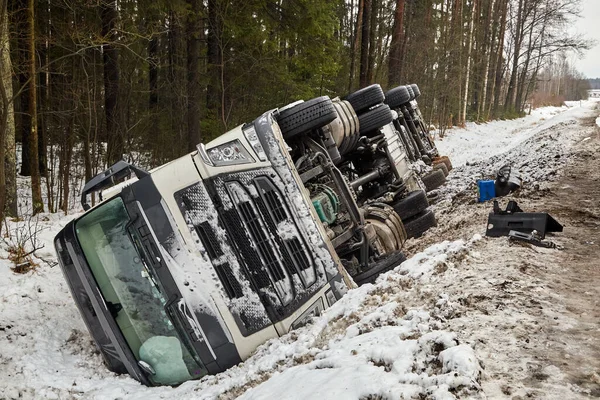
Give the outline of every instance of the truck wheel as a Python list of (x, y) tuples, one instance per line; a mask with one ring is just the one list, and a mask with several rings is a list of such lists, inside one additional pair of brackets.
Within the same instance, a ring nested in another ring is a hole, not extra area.
[(420, 90), (417, 84), (412, 84), (410, 85), (415, 96), (415, 99), (419, 97), (421, 94)]
[(382, 89), (379, 84), (373, 84), (350, 94), (345, 98), (352, 106), (357, 114), (360, 112), (378, 104), (383, 103), (384, 99), (384, 94)]
[(399, 86), (395, 88), (388, 91), (385, 95), (385, 103), (389, 105), (390, 108), (395, 109), (399, 108), (401, 105), (405, 104), (410, 101), (410, 96), (408, 90), (406, 86)]
[(444, 184), (446, 180), (443, 171), (439, 170), (435, 170), (422, 177), (422, 180), (426, 188), (426, 192), (436, 189)]
[(436, 170), (440, 170), (443, 172), (445, 177), (447, 177), (449, 173), (449, 172), (445, 163), (443, 162), (439, 162), (441, 163), (433, 163), (433, 169)]
[(409, 97), (409, 101), (411, 101), (415, 99), (415, 95), (411, 86), (410, 85), (406, 85), (406, 87), (409, 93), (410, 99)]
[(444, 163), (449, 171), (451, 171), (453, 168), (452, 164), (448, 157), (446, 156), (439, 156), (441, 157), (436, 157), (433, 161), (434, 164), (440, 163)]
[(432, 210), (428, 209), (413, 217), (405, 222), (404, 223), (408, 238), (418, 238), (422, 236), (425, 231), (432, 227), (437, 226), (437, 222), (434, 214)]
[(393, 120), (393, 116), (389, 107), (389, 106), (382, 104), (364, 113), (359, 115), (359, 126), (361, 135), (365, 135), (374, 131), (392, 122)]
[(371, 267), (366, 271), (356, 275), (353, 278), (355, 282), (359, 287), (367, 283), (373, 283), (379, 275), (393, 269), (407, 259), (401, 251), (397, 251), (390, 253), (384, 254), (379, 260), (373, 263)]
[(429, 205), (426, 194), (423, 190), (417, 190), (407, 194), (407, 196), (393, 205), (394, 209), (401, 219), (402, 221), (406, 220), (419, 213), (426, 209)]
[(299, 134), (323, 127), (337, 118), (337, 114), (332, 102), (328, 96), (321, 96), (298, 104), (292, 107), (282, 110), (276, 118), (283, 135), (284, 139), (289, 139)]

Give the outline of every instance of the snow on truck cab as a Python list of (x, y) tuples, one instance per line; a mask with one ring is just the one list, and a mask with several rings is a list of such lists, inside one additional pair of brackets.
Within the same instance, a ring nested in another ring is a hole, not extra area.
[[(237, 127), (187, 155), (147, 172), (121, 161), (86, 183), (82, 195), (83, 215), (68, 224), (55, 238), (55, 247), (73, 298), (110, 371), (127, 373), (145, 385), (172, 385), (222, 371), (248, 358), (258, 345), (302, 325), (338, 300), (350, 287), (371, 281), (405, 259), (400, 249), (407, 236), (398, 211), (414, 199), (409, 196), (420, 189), (398, 147), (401, 141), (388, 116), (370, 122), (368, 133), (360, 127), (359, 117), (349, 102), (324, 96), (267, 112), (251, 123)], [(100, 191), (100, 203), (90, 209), (87, 196)], [(116, 184), (132, 172), (135, 177)]]

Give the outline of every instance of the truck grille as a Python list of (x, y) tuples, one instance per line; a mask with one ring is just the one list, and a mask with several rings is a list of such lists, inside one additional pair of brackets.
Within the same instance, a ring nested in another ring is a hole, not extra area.
[(286, 247), (291, 255), (292, 259), (294, 260), (296, 265), (298, 266), (301, 271), (305, 270), (311, 267), (311, 263), (307, 256), (305, 251), (302, 246), (300, 242), (297, 238), (293, 238), (285, 241)]
[(223, 255), (223, 252), (208, 222), (203, 222), (194, 227), (208, 254), (212, 261), (213, 260)]
[[(199, 183), (181, 190), (175, 193), (175, 199), (188, 224), (192, 237), (198, 240), (196, 244), (200, 251), (205, 251), (211, 261), (212, 267), (221, 284), (224, 293), (223, 298), (236, 299), (240, 305), (230, 309), (231, 313), (236, 316), (236, 323), (244, 336), (258, 331), (264, 328), (271, 320), (269, 313), (265, 308), (259, 294), (251, 288), (266, 287), (271, 284), (265, 271), (261, 276), (247, 268), (254, 256), (260, 266), (260, 259), (253, 250), (248, 238), (240, 228), (243, 224), (235, 210), (223, 213), (218, 213), (203, 184)], [(237, 229), (225, 232), (223, 225), (236, 226)], [(249, 249), (249, 252), (238, 252), (238, 248)], [(234, 242), (239, 246), (231, 246)]]
[(223, 285), (225, 291), (229, 298), (240, 298), (244, 296), (243, 291), (241, 286), (239, 282), (235, 277), (229, 263), (225, 261), (225, 263), (214, 265), (214, 268), (217, 274)]
[[(285, 267), (290, 275), (298, 274), (304, 286), (308, 287), (314, 283), (315, 279), (314, 273), (310, 276), (303, 272), (312, 266), (312, 260), (303, 246), (299, 238), (300, 234), (292, 220), (286, 208), (284, 199), (269, 178), (265, 177), (256, 177), (254, 182), (262, 198), (262, 202), (257, 201), (257, 205), (265, 217), (267, 224), (279, 246), (282, 250), (282, 255)], [(282, 240), (277, 224), (285, 221), (289, 222), (289, 227), (297, 237), (290, 239)]]
[(224, 225), (230, 227), (236, 227), (236, 229), (231, 229), (230, 233), (232, 240), (236, 245), (239, 250), (242, 259), (246, 267), (251, 280), (256, 287), (256, 288), (261, 289), (270, 286), (270, 280), (265, 270), (260, 268), (262, 263), (258, 255), (253, 248), (249, 238), (240, 227), (244, 225), (235, 209), (224, 211), (223, 219)]
[(255, 212), (250, 202), (243, 202), (239, 204), (240, 212), (243, 220), (248, 228), (257, 248), (263, 259), (266, 267), (275, 281), (284, 280), (285, 276), (277, 258), (273, 250), (269, 240), (262, 227), (258, 217)]

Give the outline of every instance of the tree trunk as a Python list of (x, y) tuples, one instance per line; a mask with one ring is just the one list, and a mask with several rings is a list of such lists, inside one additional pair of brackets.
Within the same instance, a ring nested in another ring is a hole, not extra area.
[[(517, 91), (515, 103), (515, 110), (521, 111), (523, 106), (526, 87), (526, 78), (535, 44), (533, 40), (533, 35), (534, 29), (536, 25), (532, 22), (530, 26), (529, 34), (528, 39), (526, 58), (517, 86)], [(535, 7), (533, 11), (533, 21), (535, 21), (537, 15), (538, 7)]]
[(389, 50), (388, 75), (388, 87), (392, 88), (400, 84), (401, 80), (401, 50), (404, 39), (404, 18), (405, 0), (396, 0), (396, 7), (394, 17), (394, 23), (390, 48)]
[(65, 216), (68, 212), (69, 206), (69, 196), (70, 192), (69, 183), (69, 179), (73, 155), (74, 136), (73, 127), (75, 117), (74, 113), (70, 119), (67, 127), (66, 136), (64, 143), (65, 148), (63, 153), (64, 155), (64, 162), (63, 160), (64, 169), (62, 179), (63, 195), (60, 208), (65, 212)]
[[(7, 147), (11, 135), (13, 146), (15, 131), (12, 86), (12, 67), (10, 57), (7, 4), (7, 0), (0, 0), (0, 160), (6, 160), (6, 154), (12, 151)], [(9, 206), (10, 199), (16, 203), (16, 193), (9, 193), (7, 185), (10, 174), (15, 172), (10, 169), (14, 164), (10, 165), (6, 162), (0, 162), (0, 223), (4, 220), (5, 215), (10, 215), (12, 211)]]
[(160, 116), (159, 108), (158, 79), (159, 75), (158, 62), (158, 38), (151, 32), (151, 28), (148, 27), (150, 38), (148, 42), (148, 88), (149, 92), (148, 103), (148, 109), (150, 116), (149, 120), (153, 133), (154, 139), (152, 147), (153, 161), (161, 164), (164, 160), (164, 156), (166, 149), (166, 142), (162, 135), (159, 114)]
[(215, 124), (219, 119), (219, 110), (222, 108), (220, 88), (221, 67), (223, 59), (221, 43), (222, 35), (222, 18), (219, 14), (219, 0), (208, 0), (208, 16), (207, 59), (207, 70), (209, 81), (207, 88), (207, 109), (209, 117)]
[[(547, 13), (543, 21), (538, 47), (538, 51), (536, 63), (536, 66), (533, 73), (528, 90), (528, 92), (534, 91), (537, 81), (537, 77), (539, 72), (542, 65), (543, 57), (542, 53), (542, 49), (544, 42), (546, 32), (547, 22)], [(533, 103), (531, 107), (535, 106)]]
[(370, 24), (372, 4), (372, 0), (363, 0), (364, 4), (361, 32), (361, 42), (360, 65), (360, 78), (359, 85), (361, 88), (368, 85), (368, 74), (369, 52), (369, 47), (370, 39), (369, 35), (370, 31)]
[(44, 210), (41, 189), (41, 181), (39, 167), (39, 159), (37, 119), (36, 66), (35, 37), (34, 0), (29, 0), (28, 4), (28, 8), (29, 56), (28, 64), (29, 82), (29, 113), (31, 117), (31, 124), (29, 138), (29, 154), (31, 166), (32, 215), (45, 211)]
[(169, 11), (168, 44), (168, 72), (167, 76), (168, 84), (168, 100), (170, 104), (170, 121), (171, 131), (174, 136), (178, 138), (178, 148), (175, 154), (187, 153), (188, 150), (187, 125), (186, 121), (187, 117), (186, 106), (187, 108), (187, 95), (186, 91), (187, 85), (185, 73), (183, 70), (188, 68), (182, 68), (185, 61), (180, 50), (184, 41), (182, 38), (184, 36), (180, 16), (172, 7)]
[(375, 57), (376, 49), (377, 31), (378, 23), (377, 25), (378, 13), (378, 0), (371, 0), (371, 13), (369, 35), (369, 50), (368, 54), (367, 77), (367, 85), (373, 83), (374, 79)]
[[(198, 38), (200, 22), (200, 0), (188, 0), (191, 7), (188, 15), (187, 28), (187, 87), (188, 101), (187, 118), (188, 124), (187, 145), (188, 151), (193, 151), (201, 141), (200, 126), (200, 96), (201, 96), (199, 63), (200, 53), (199, 38)], [(213, 33), (212, 42), (209, 47), (209, 64), (212, 60), (213, 68), (218, 68), (214, 65), (219, 63), (219, 57), (213, 55), (211, 51), (217, 51), (219, 53), (220, 46), (216, 41), (216, 33)], [(216, 84), (209, 89), (210, 93), (207, 93), (207, 101), (210, 97), (213, 111), (217, 108), (218, 102), (213, 91), (216, 90)], [(215, 0), (209, 0), (209, 9), (213, 9), (213, 14), (208, 13), (213, 17), (213, 21), (216, 23), (216, 19)], [(212, 50), (210, 48), (212, 44)]]
[(498, 43), (499, 43), (495, 70), (495, 77), (492, 88), (492, 92), (494, 97), (493, 103), (490, 101), (490, 108), (488, 112), (488, 117), (485, 119), (489, 119), (491, 113), (495, 118), (497, 115), (500, 98), (503, 73), (503, 64), (502, 66), (504, 47), (505, 31), (506, 31), (508, 0), (503, 0), (503, 11), (501, 19), (500, 36)]
[(467, 55), (466, 77), (465, 80), (465, 89), (463, 101), (463, 106), (461, 119), (461, 123), (464, 124), (466, 121), (466, 115), (468, 99), (470, 78), (470, 72), (472, 55), (473, 39), (473, 30), (474, 26), (475, 12), (477, 5), (477, 0), (473, 0), (472, 5), (471, 19), (470, 23), (469, 40)]
[(17, 50), (18, 58), (17, 65), (22, 68), (18, 68), (17, 75), (20, 93), (18, 94), (19, 108), (20, 113), (16, 116), (15, 127), (21, 140), (21, 163), (20, 176), (31, 176), (31, 166), (28, 149), (29, 143), (29, 135), (31, 128), (31, 119), (29, 114), (28, 73), (25, 67), (28, 63), (28, 22), (27, 13), (28, 5), (27, 0), (17, 0), (14, 5), (15, 9), (13, 14), (14, 22), (13, 20), (14, 28), (17, 33)]
[(509, 110), (514, 111), (514, 107), (515, 93), (518, 70), (518, 65), (522, 40), (523, 18), (523, 6), (524, 0), (519, 0), (517, 15), (517, 20), (515, 29), (514, 52), (513, 56), (512, 69), (506, 98), (504, 106), (505, 111)]
[(348, 86), (348, 91), (349, 93), (353, 92), (353, 88), (355, 72), (356, 68), (356, 59), (359, 49), (360, 39), (362, 32), (362, 24), (364, 8), (364, 0), (359, 0), (358, 9), (352, 47), (351, 53), (350, 68), (350, 74)]
[[(484, 77), (482, 97), (481, 101), (479, 104), (477, 115), (477, 120), (481, 119), (480, 118), (481, 110), (485, 110), (486, 103), (487, 97), (487, 90), (489, 77), (491, 57), (494, 45), (495, 31), (492, 29), (488, 39), (484, 45), (489, 47), (488, 48), (485, 58), (485, 64), (483, 77)], [(492, 23), (492, 14), (495, 3), (495, 0), (491, 0), (491, 3), (488, 12), (486, 20), (486, 24)]]
[(104, 38), (103, 51), (104, 88), (105, 92), (104, 98), (106, 123), (107, 147), (106, 159), (108, 164), (111, 165), (122, 159), (125, 142), (121, 124), (118, 101), (120, 74), (118, 62), (118, 48), (116, 47), (117, 35), (115, 27), (118, 19), (118, 14), (116, 0), (102, 0), (100, 6), (102, 30), (101, 34)]
[(7, 8), (7, 0), (0, 0), (0, 119), (0, 159), (4, 159), (4, 164), (0, 166), (0, 222), (6, 216), (17, 217), (18, 213), (16, 179), (16, 159), (15, 136), (14, 103), (12, 83), (12, 65), (10, 55), (9, 28)]

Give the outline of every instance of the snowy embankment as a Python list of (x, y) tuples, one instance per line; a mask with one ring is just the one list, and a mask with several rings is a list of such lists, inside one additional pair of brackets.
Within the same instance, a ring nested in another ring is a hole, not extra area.
[[(250, 359), (226, 372), (197, 381), (187, 382), (176, 388), (165, 387), (145, 388), (127, 376), (118, 376), (106, 370), (82, 321), (58, 266), (50, 267), (54, 260), (52, 237), (74, 216), (42, 215), (39, 219), (39, 240), (46, 246), (37, 252), (39, 267), (32, 272), (23, 275), (12, 273), (4, 244), (0, 251), (0, 399), (24, 398), (173, 399), (206, 399), (219, 398), (267, 399), (274, 398), (375, 399), (426, 398), (430, 399), (485, 398), (481, 385), (483, 370), (475, 350), (478, 342), (464, 336), (462, 329), (452, 330), (448, 321), (456, 317), (457, 299), (449, 289), (471, 259), (480, 257), (477, 250), (479, 236), (434, 244), (379, 279), (375, 285), (367, 285), (350, 292), (311, 324), (261, 346)], [(518, 161), (518, 167), (536, 166), (525, 176), (528, 180), (547, 178), (560, 160), (561, 148), (573, 140), (574, 134), (557, 135), (561, 124), (567, 124), (589, 112), (590, 104), (580, 108), (550, 108), (534, 111), (532, 115), (516, 121), (501, 121), (451, 130), (439, 145), (441, 152), (449, 155), (456, 166), (478, 160), (477, 166), (456, 168), (442, 192), (450, 197), (467, 190), (477, 175), (485, 175), (507, 160)], [(11, 231), (29, 222), (9, 222)], [(548, 158), (544, 152), (554, 155), (551, 161), (541, 162)], [(484, 279), (469, 272), (469, 279)], [(546, 135), (542, 144), (538, 135)]]
[[(268, 399), (288, 392), (287, 398), (341, 398), (356, 399), (370, 396), (390, 398), (408, 398), (428, 394), (436, 398), (453, 398), (450, 392), (476, 395), (479, 390), (480, 367), (471, 347), (459, 343), (456, 334), (441, 329), (448, 302), (442, 292), (433, 303), (408, 306), (408, 299), (418, 296), (422, 285), (447, 268), (453, 268), (455, 261), (468, 257), (470, 242), (457, 241), (440, 243), (417, 255), (380, 280), (377, 285), (367, 285), (352, 291), (312, 324), (264, 345), (246, 362), (216, 376), (210, 376), (198, 382), (188, 382), (176, 388), (145, 388), (127, 376), (116, 376), (104, 368), (74, 304), (58, 267), (50, 268), (43, 264), (31, 274), (19, 275), (11, 272), (7, 260), (0, 264), (0, 363), (0, 398), (51, 398), (80, 397), (141, 399), (156, 398), (214, 398), (222, 394), (226, 398)], [(50, 258), (52, 237), (69, 219), (55, 217), (43, 222), (47, 228), (39, 237), (48, 249), (42, 257)]]
[(440, 153), (449, 156), (455, 168), (449, 176), (447, 184), (439, 190), (442, 199), (449, 203), (457, 194), (468, 194), (474, 199), (477, 195), (476, 181), (480, 179), (495, 179), (498, 170), (505, 165), (509, 165), (522, 178), (524, 191), (539, 190), (558, 178), (560, 170), (566, 163), (571, 146), (579, 140), (579, 131), (574, 128), (580, 119), (590, 116), (591, 111), (600, 105), (599, 101), (585, 101), (581, 102), (567, 102), (567, 106), (559, 107), (546, 107), (531, 111), (531, 115), (516, 120), (496, 121), (483, 124), (468, 123), (467, 128), (452, 128), (444, 139), (436, 142)]
[(569, 123), (583, 115), (590, 106), (597, 103), (592, 101), (581, 102), (568, 102), (567, 106), (557, 107), (545, 107), (532, 110), (530, 114), (520, 119), (494, 121), (487, 123), (480, 123), (468, 122), (465, 128), (453, 128), (447, 131), (445, 137), (436, 140), (436, 144), (441, 153), (451, 156), (453, 166), (458, 167), (484, 160), (505, 153), (545, 130), (561, 123)]

